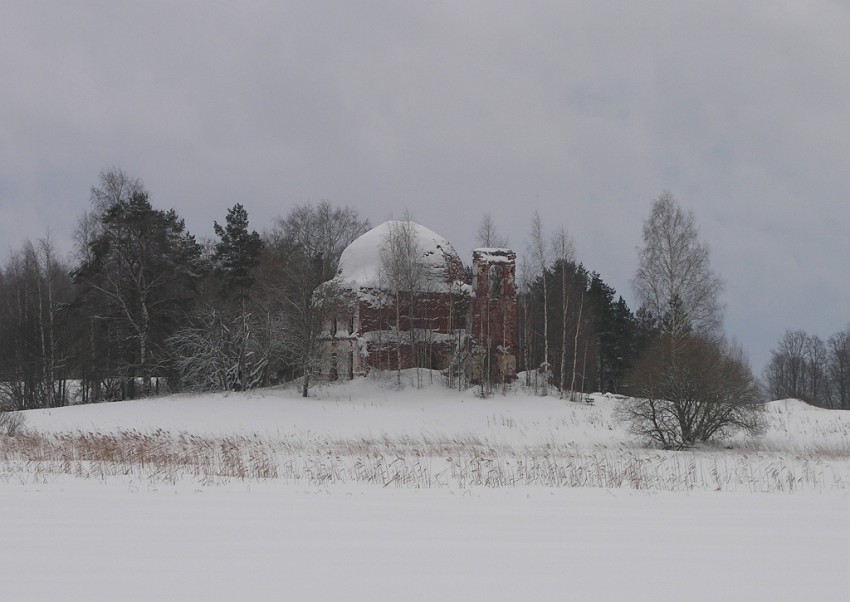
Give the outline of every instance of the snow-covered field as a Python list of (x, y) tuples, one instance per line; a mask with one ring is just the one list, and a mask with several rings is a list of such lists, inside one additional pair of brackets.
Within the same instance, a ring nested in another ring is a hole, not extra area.
[(26, 412), (26, 434), (0, 439), (0, 597), (12, 600), (290, 599), (397, 600), (590, 600), (847, 599), (850, 583), (840, 564), (850, 551), (850, 413), (817, 410), (792, 399), (768, 404), (770, 429), (761, 441), (736, 440), (726, 449), (711, 448), (675, 453), (642, 448), (612, 417), (616, 399), (595, 395), (593, 406), (515, 391), (488, 399), (435, 386), (394, 390), (391, 381), (362, 380), (314, 390), (312, 399), (300, 399), (293, 388), (243, 394), (184, 396)]

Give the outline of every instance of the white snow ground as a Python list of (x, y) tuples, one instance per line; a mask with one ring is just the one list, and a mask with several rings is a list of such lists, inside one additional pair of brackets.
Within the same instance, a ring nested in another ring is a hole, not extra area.
[(585, 489), (524, 489), (424, 490), (342, 486), (318, 489), (274, 483), (203, 488), (154, 486), (117, 481), (103, 483), (70, 479), (45, 485), (0, 487), (3, 599), (13, 600), (721, 600), (847, 600), (849, 583), (842, 562), (847, 557), (850, 514), (845, 496), (706, 493), (651, 493)]
[[(363, 439), (479, 441), (473, 447), (500, 449), (495, 460), (507, 463), (548, 446), (566, 455), (561, 461), (613, 467), (624, 455), (660, 474), (654, 489), (635, 490), (635, 482), (624, 480), (620, 487), (462, 486), (450, 478), (429, 489), (358, 482), (353, 471), (338, 479), (227, 479), (205, 486), (188, 476), (174, 480), (148, 479), (139, 471), (88, 479), (46, 471), (37, 462), (0, 473), (0, 598), (12, 600), (569, 600), (844, 600), (850, 596), (850, 581), (841, 565), (850, 552), (850, 436), (850, 413), (820, 411), (793, 400), (770, 403), (770, 431), (759, 444), (738, 440), (732, 450), (712, 449), (676, 454), (640, 449), (610, 417), (615, 400), (597, 396), (594, 406), (514, 393), (486, 400), (436, 387), (395, 391), (385, 383), (364, 380), (316, 391), (317, 398), (300, 400), (292, 389), (245, 394), (188, 396), (27, 412), (27, 427), (42, 433), (102, 432), (182, 432), (213, 437), (234, 435), (315, 444)], [(722, 483), (720, 492), (713, 491), (711, 469), (733, 464), (760, 487), (741, 479)]]

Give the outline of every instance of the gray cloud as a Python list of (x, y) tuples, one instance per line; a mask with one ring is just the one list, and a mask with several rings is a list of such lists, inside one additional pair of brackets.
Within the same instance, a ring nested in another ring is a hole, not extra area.
[(632, 300), (630, 287), (641, 226), (651, 200), (666, 188), (696, 214), (718, 270), (727, 278), (727, 328), (760, 368), (784, 328), (804, 328), (823, 337), (844, 326), (850, 316), (850, 282), (844, 275), (848, 255), (850, 80), (850, 8), (828, 0), (784, 4), (765, 0), (752, 2), (355, 3), (199, 2), (123, 3), (9, 2), (0, 6), (0, 72), (4, 91), (0, 116), (0, 239), (7, 248), (51, 230), (64, 249), (70, 249), (75, 219), (86, 207), (89, 188), (100, 171), (114, 165), (143, 178), (157, 205), (176, 208), (194, 232), (206, 236), (234, 202), (243, 202), (258, 229), (296, 204), (324, 199), (354, 206), (376, 222), (410, 209), (418, 220), (449, 238), (468, 257), (477, 221), (486, 210), (521, 249), (533, 210), (538, 209), (553, 232), (562, 223), (575, 238), (579, 258)]

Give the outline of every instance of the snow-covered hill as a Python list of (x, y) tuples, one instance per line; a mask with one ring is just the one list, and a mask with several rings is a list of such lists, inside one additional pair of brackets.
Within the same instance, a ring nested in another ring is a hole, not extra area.
[[(309, 398), (302, 398), (297, 387), (265, 389), (245, 393), (187, 394), (115, 403), (94, 404), (25, 412), (27, 427), (40, 433), (118, 433), (123, 431), (185, 433), (201, 436), (245, 436), (322, 441), (330, 440), (435, 437), (446, 439), (474, 439), (486, 445), (563, 446), (590, 449), (644, 449), (614, 417), (617, 395), (591, 394), (592, 404), (558, 399), (556, 390), (548, 396), (535, 395), (532, 390), (515, 384), (512, 389), (482, 400), (475, 389), (460, 391), (445, 388), (438, 373), (405, 372), (406, 384), (400, 391), (395, 385), (395, 375), (359, 379), (314, 387)], [(726, 445), (738, 451), (822, 453), (829, 456), (850, 456), (850, 412), (819, 409), (799, 400), (788, 399), (767, 403), (768, 432), (758, 439), (741, 436)]]
[(313, 398), (301, 399), (294, 387), (239, 394), (191, 395), (26, 412), (27, 435), (0, 439), (0, 523), (4, 597), (17, 600), (283, 599), (410, 600), (591, 600), (844, 599), (847, 581), (833, 563), (850, 552), (848, 500), (850, 478), (850, 412), (822, 411), (792, 399), (768, 403), (769, 429), (764, 439), (682, 452), (665, 452), (641, 447), (614, 418), (615, 397), (594, 394), (592, 404), (535, 396), (522, 388), (486, 399), (432, 385), (395, 390), (391, 380), (364, 379), (313, 389)]
[[(439, 373), (426, 373), (418, 380), (414, 369), (405, 372), (406, 384), (400, 391), (395, 386), (395, 375), (385, 378), (363, 378), (312, 388), (310, 398), (302, 398), (296, 387), (268, 389), (242, 393), (186, 395), (25, 412), (28, 427), (44, 433), (92, 432), (111, 433), (129, 430), (144, 432), (163, 430), (175, 433), (183, 431), (199, 435), (260, 435), (265, 437), (370, 438), (434, 435), (450, 438), (472, 436), (491, 443), (617, 445), (625, 442), (626, 434), (612, 419), (614, 398), (594, 395), (595, 405), (567, 402), (555, 396), (541, 397), (519, 387), (504, 394), (499, 393), (482, 400), (475, 389), (457, 391), (444, 388)], [(423, 380), (421, 388), (414, 383)]]
[(653, 490), (794, 491), (841, 492), (850, 482), (850, 412), (823, 411), (790, 399), (766, 405), (769, 429), (762, 439), (740, 436), (721, 447), (705, 447), (680, 453), (650, 449), (632, 438), (615, 416), (616, 396), (591, 395), (592, 404), (536, 395), (520, 386), (483, 400), (473, 391), (446, 390), (437, 374), (406, 372), (407, 387), (396, 389), (393, 378), (369, 378), (318, 387), (310, 398), (301, 398), (296, 387), (235, 394), (179, 395), (153, 399), (26, 412), (27, 428), (40, 438), (37, 443), (26, 440), (6, 456), (23, 463), (44, 448), (42, 471), (46, 474), (134, 474), (140, 479), (171, 480), (187, 478), (205, 483), (274, 477), (292, 482), (327, 483), (373, 483), (408, 487), (533, 486), (609, 487)]

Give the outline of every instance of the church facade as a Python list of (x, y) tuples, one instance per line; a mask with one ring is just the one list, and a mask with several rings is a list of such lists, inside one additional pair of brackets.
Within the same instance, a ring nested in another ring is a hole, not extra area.
[[(320, 372), (322, 377), (334, 380), (364, 375), (373, 370), (392, 370), (418, 367), (465, 375), (473, 383), (488, 375), (495, 379), (513, 380), (516, 372), (517, 316), (515, 275), (516, 254), (508, 249), (475, 249), (470, 276), (453, 247), (447, 240), (425, 227), (413, 222), (387, 221), (356, 239), (342, 254), (337, 276), (324, 286), (324, 293), (332, 294), (337, 301), (321, 336), (322, 355)], [(407, 249), (412, 249), (413, 280), (392, 273), (391, 239), (403, 231)]]

